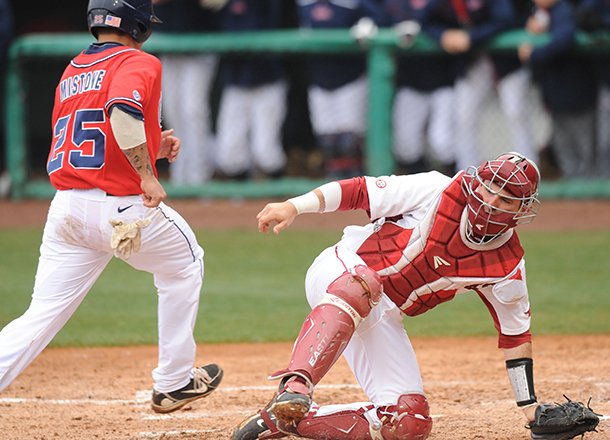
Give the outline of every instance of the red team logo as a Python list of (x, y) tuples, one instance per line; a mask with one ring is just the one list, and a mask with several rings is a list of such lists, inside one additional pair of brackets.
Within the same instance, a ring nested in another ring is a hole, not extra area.
[(387, 186), (387, 182), (385, 180), (381, 179), (377, 179), (375, 183), (378, 188), (385, 188)]

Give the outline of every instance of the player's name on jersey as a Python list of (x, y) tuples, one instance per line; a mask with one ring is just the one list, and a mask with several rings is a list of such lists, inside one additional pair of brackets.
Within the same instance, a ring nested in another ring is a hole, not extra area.
[(61, 81), (59, 86), (60, 88), (60, 99), (62, 102), (69, 97), (91, 91), (100, 91), (106, 71), (104, 70), (96, 70), (94, 71), (88, 72), (68, 77)]

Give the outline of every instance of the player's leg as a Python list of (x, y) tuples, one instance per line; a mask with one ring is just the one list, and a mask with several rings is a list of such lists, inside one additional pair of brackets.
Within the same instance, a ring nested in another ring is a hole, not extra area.
[(410, 174), (427, 171), (427, 167), (425, 159), (424, 137), (426, 124), (429, 112), (429, 99), (427, 93), (423, 93), (409, 87), (402, 87), (397, 91), (394, 102), (393, 115), (393, 122), (394, 138), (393, 149), (397, 164), (397, 172), (403, 174)]
[(337, 89), (334, 94), (336, 112), (332, 116), (336, 121), (338, 129), (337, 147), (331, 168), (332, 174), (335, 178), (348, 178), (357, 176), (362, 174), (362, 167), (364, 128), (366, 124), (368, 89), (367, 77), (362, 77)]
[(223, 88), (218, 119), (216, 160), (219, 169), (229, 177), (242, 177), (247, 175), (252, 165), (249, 146), (250, 140), (249, 138), (252, 120), (253, 98), (252, 91), (248, 88), (229, 85)]
[(485, 98), (492, 88), (493, 69), (491, 63), (485, 58), (481, 57), (470, 66), (465, 75), (457, 80), (455, 87), (455, 105), (454, 109), (456, 120), (455, 132), (456, 164), (460, 170), (480, 163), (482, 156), (478, 139), (479, 133), (479, 123), (483, 108), (482, 107)]
[(274, 177), (282, 174), (286, 164), (286, 158), (281, 140), (281, 128), (286, 115), (286, 84), (282, 80), (274, 83), (263, 85), (256, 89), (253, 104), (252, 142), (253, 156), (256, 163), (265, 174)]
[(430, 432), (432, 424), (420, 374), (414, 351), (403, 326), (402, 315), (395, 305), (384, 294), (380, 301), (356, 329), (343, 354), (370, 402), (314, 407), (297, 426), (297, 432), (304, 437), (315, 439), (337, 440), (378, 438), (387, 439), (424, 440)]
[(430, 93), (430, 121), (428, 125), (428, 138), (430, 142), (430, 146), (438, 162), (437, 170), (451, 177), (455, 174), (455, 151), (453, 144), (455, 137), (455, 132), (453, 99), (455, 94), (453, 87), (442, 87)]
[(610, 178), (610, 124), (607, 123), (610, 121), (610, 85), (606, 84), (602, 84), (599, 90), (597, 116), (597, 155), (595, 161), (597, 164), (597, 174), (601, 177)]
[(307, 273), (306, 284), (308, 300), (313, 309), (306, 319), (295, 342), (288, 367), (269, 376), (281, 380), (278, 393), (269, 405), (269, 410), (277, 419), (281, 431), (293, 433), (297, 423), (309, 410), (313, 388), (329, 370), (344, 350), (354, 331), (380, 299), (382, 287), (379, 276), (364, 264), (356, 254), (333, 247), (323, 252), (314, 262)]
[(522, 67), (512, 72), (511, 72), (501, 79), (498, 84), (498, 92), (500, 103), (509, 123), (510, 129), (513, 135), (514, 147), (514, 151), (519, 152), (535, 162), (539, 161), (535, 144), (532, 125), (531, 113), (529, 110), (529, 94), (531, 83), (531, 76), (529, 68)]
[(201, 183), (211, 178), (214, 170), (213, 157), (209, 147), (211, 136), (211, 125), (209, 107), (209, 96), (217, 62), (217, 56), (206, 54), (190, 54), (186, 55), (166, 55), (162, 56), (163, 66), (163, 106), (165, 123), (164, 128), (173, 128), (177, 136), (181, 138), (181, 151), (176, 161), (170, 165), (170, 180), (176, 184), (196, 184)]
[(159, 362), (153, 373), (154, 386), (153, 409), (158, 412), (168, 412), (176, 410), (193, 400), (206, 396), (217, 387), (222, 377), (222, 370), (214, 364), (193, 369), (196, 355), (196, 344), (193, 333), (196, 320), (204, 271), (203, 258), (204, 253), (189, 225), (176, 211), (162, 203), (156, 210), (152, 210), (151, 223), (148, 227), (142, 230), (142, 243), (140, 251), (132, 255), (126, 262), (135, 268), (153, 273), (158, 295)]
[[(93, 248), (100, 240), (98, 231), (99, 217), (87, 218), (87, 214), (96, 212), (96, 206), (90, 206), (87, 200), (70, 197), (67, 191), (56, 195), (51, 205), (44, 231), (31, 303), (23, 315), (10, 323), (0, 332), (0, 390), (6, 388), (36, 357), (50, 342), (76, 310), (111, 258), (111, 253), (98, 250)], [(87, 243), (90, 247), (83, 247), (81, 243)]]

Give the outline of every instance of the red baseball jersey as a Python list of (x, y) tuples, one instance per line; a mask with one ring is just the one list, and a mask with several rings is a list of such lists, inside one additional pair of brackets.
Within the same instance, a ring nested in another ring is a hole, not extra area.
[(119, 196), (141, 194), (140, 177), (119, 147), (113, 134), (109, 119), (109, 109), (116, 104), (129, 107), (144, 118), (147, 145), (152, 167), (156, 175), (155, 161), (159, 150), (161, 136), (160, 115), (161, 83), (161, 63), (157, 58), (140, 50), (113, 43), (94, 45), (74, 58), (66, 68), (56, 89), (52, 122), (53, 138), (46, 168), (52, 184), (57, 190), (98, 188), (109, 194)]

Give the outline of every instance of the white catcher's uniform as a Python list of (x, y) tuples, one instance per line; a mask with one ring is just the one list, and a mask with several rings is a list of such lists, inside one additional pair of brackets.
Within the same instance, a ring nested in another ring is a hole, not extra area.
[[(312, 308), (320, 302), (330, 284), (348, 269), (363, 263), (378, 271), (384, 284), (382, 299), (356, 329), (343, 354), (368, 398), (376, 406), (393, 404), (401, 394), (411, 393), (425, 394), (415, 354), (403, 324), (403, 314), (415, 316), (460, 293), (475, 290), (489, 309), (500, 336), (500, 347), (520, 346), (529, 335), (530, 320), (528, 295), (525, 277), (525, 265), (516, 236), (512, 231), (485, 245), (464, 244), (464, 221), (459, 227), (462, 210), (456, 210), (452, 204), (460, 203), (460, 174), (453, 179), (434, 172), (405, 176), (364, 177), (357, 185), (366, 186), (369, 202), (370, 219), (379, 219), (365, 226), (347, 226), (340, 242), (320, 253), (306, 274), (306, 294)], [(366, 406), (365, 402), (319, 408), (318, 415)], [(358, 200), (363, 189), (342, 188), (342, 210), (345, 199)], [(400, 278), (401, 273), (409, 280), (410, 288), (403, 284), (399, 290), (391, 288), (407, 281)], [(415, 281), (410, 266), (422, 275), (423, 280)], [(453, 238), (442, 237), (454, 230)], [(471, 264), (470, 255), (476, 259), (477, 264)], [(377, 255), (385, 256), (379, 261), (374, 261)], [(338, 208), (326, 206), (327, 212)], [(370, 253), (367, 249), (384, 249)], [(450, 244), (439, 244), (447, 238)], [(451, 217), (454, 227), (446, 219)]]
[(111, 245), (112, 227), (109, 220), (121, 220), (128, 223), (149, 218), (150, 224), (141, 230), (141, 248), (125, 261), (133, 267), (153, 274), (158, 297), (159, 360), (157, 368), (153, 371), (154, 387), (159, 392), (173, 391), (186, 385), (195, 357), (196, 346), (193, 335), (204, 271), (203, 260), (204, 253), (190, 227), (178, 213), (163, 203), (153, 209), (144, 206), (141, 196), (113, 197), (98, 189), (58, 191), (51, 203), (44, 232), (32, 299), (29, 309), (20, 317), (8, 324), (0, 333), (0, 391), (7, 387), (33, 360), (48, 344), (76, 310), (113, 256)]

